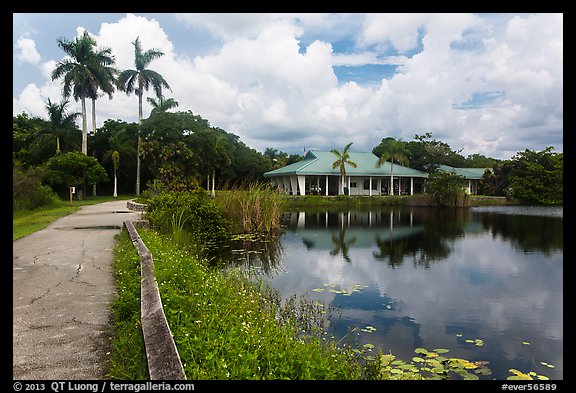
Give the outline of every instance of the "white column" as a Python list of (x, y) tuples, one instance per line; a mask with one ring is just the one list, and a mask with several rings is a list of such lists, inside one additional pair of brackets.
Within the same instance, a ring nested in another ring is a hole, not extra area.
[(298, 185), (300, 189), (300, 195), (305, 195), (305, 176), (297, 175)]
[(326, 177), (325, 182), (325, 196), (328, 196), (328, 175), (324, 176)]
[(293, 195), (297, 195), (298, 193), (298, 189), (297, 176), (293, 175), (292, 177), (291, 175), (289, 181), (290, 179), (291, 194)]
[(350, 184), (350, 176), (348, 176), (347, 184), (348, 190), (348, 195), (351, 195)]
[(369, 180), (369, 196), (372, 196), (372, 178), (370, 175)]
[(414, 193), (414, 181), (412, 176), (410, 179), (410, 195), (413, 195)]

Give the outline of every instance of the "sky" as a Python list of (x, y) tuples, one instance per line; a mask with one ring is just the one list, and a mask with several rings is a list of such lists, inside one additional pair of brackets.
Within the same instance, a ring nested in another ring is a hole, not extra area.
[[(47, 119), (46, 100), (62, 101), (62, 80), (51, 81), (51, 71), (66, 54), (57, 46), (57, 38), (72, 40), (86, 29), (96, 40), (99, 48), (110, 47), (116, 59), (116, 68), (134, 69), (134, 40), (139, 37), (143, 50), (157, 49), (165, 54), (147, 67), (160, 73), (172, 88), (163, 95), (180, 103), (174, 111), (190, 111), (208, 120), (211, 125), (235, 134), (247, 145), (261, 152), (270, 147), (293, 154), (315, 149), (321, 150), (340, 149), (352, 141), (351, 151), (371, 151), (383, 138), (392, 137), (408, 142), (428, 132), (463, 155), (479, 154), (505, 160), (526, 149), (540, 151), (550, 146), (563, 153), (563, 13), (528, 14), (386, 13), (351, 14), (335, 13), (235, 13), (157, 14), (141, 13), (13, 13), (13, 116), (24, 112)], [(138, 98), (118, 90), (110, 101), (106, 95), (96, 102), (97, 127), (108, 119), (138, 122)], [(81, 112), (81, 104), (71, 99), (68, 109)], [(150, 114), (151, 106), (144, 102), (144, 118)], [(91, 122), (91, 105), (87, 105), (89, 126)], [(145, 96), (154, 97), (152, 89)]]

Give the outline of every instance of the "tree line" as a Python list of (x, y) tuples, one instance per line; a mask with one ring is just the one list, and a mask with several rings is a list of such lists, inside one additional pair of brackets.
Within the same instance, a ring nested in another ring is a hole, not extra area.
[[(177, 191), (203, 187), (214, 193), (214, 189), (223, 185), (264, 180), (263, 173), (304, 159), (300, 154), (289, 154), (270, 147), (261, 153), (245, 145), (238, 136), (210, 125), (209, 121), (190, 111), (169, 112), (180, 104), (173, 98), (167, 98), (162, 94), (171, 87), (162, 75), (148, 67), (164, 54), (156, 49), (144, 50), (138, 37), (134, 42), (134, 69), (123, 70), (115, 69), (115, 57), (109, 47), (99, 48), (94, 38), (85, 32), (73, 40), (58, 38), (57, 43), (66, 56), (55, 65), (51, 78), (62, 82), (62, 100), (56, 103), (47, 98), (45, 105), (47, 119), (22, 113), (13, 117), (13, 132), (14, 194), (20, 192), (17, 188), (22, 184), (42, 184), (50, 187), (61, 195), (67, 195), (69, 185), (79, 186), (82, 196), (86, 194), (86, 188), (92, 184), (94, 196), (99, 183), (101, 192), (140, 194), (141, 184), (150, 189), (161, 185)], [(555, 203), (562, 200), (563, 154), (554, 152), (552, 147), (540, 152), (522, 151), (510, 160), (503, 161), (476, 154), (465, 157), (445, 143), (434, 139), (431, 132), (420, 135), (416, 134), (413, 141), (406, 142), (387, 136), (371, 151), (383, 161), (396, 162), (431, 173), (436, 172), (439, 165), (493, 168), (486, 175), (481, 191), (489, 195), (514, 195), (530, 202)], [(96, 100), (104, 95), (111, 99), (117, 90), (138, 96), (138, 123), (107, 119), (100, 128), (96, 128)], [(142, 108), (144, 95), (151, 88), (155, 97), (146, 97), (153, 109), (148, 117), (144, 118)], [(67, 108), (71, 98), (81, 102), (82, 112), (70, 112)], [(92, 101), (92, 131), (88, 130), (86, 100)], [(81, 119), (81, 129), (75, 123)]]

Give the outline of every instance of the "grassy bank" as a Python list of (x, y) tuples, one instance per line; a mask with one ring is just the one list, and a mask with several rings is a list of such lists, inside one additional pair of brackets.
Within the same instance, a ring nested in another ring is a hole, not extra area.
[(145, 380), (149, 378), (146, 356), (140, 318), (140, 258), (131, 241), (127, 231), (123, 229), (117, 237), (117, 242), (114, 249), (113, 271), (116, 285), (117, 295), (111, 304), (111, 319), (113, 327), (112, 347), (108, 377), (113, 379), (132, 380)]
[(54, 221), (76, 211), (82, 206), (117, 200), (127, 200), (134, 197), (130, 195), (121, 195), (116, 198), (109, 196), (88, 197), (83, 200), (74, 200), (71, 207), (69, 201), (61, 201), (57, 204), (42, 208), (33, 210), (21, 210), (13, 212), (13, 241), (46, 227)]
[[(415, 195), (373, 196), (323, 196), (315, 195), (295, 196), (285, 195), (282, 197), (283, 201), (283, 206), (289, 209), (308, 208), (324, 208), (346, 208), (369, 207), (392, 206), (409, 206), (436, 207), (440, 206), (436, 200), (432, 195), (420, 194)], [(497, 197), (474, 195), (470, 195), (470, 206), (502, 205), (517, 204), (515, 201), (509, 201), (501, 197)]]
[[(355, 352), (340, 349), (317, 333), (315, 324), (305, 326), (298, 322), (321, 314), (314, 304), (282, 310), (284, 324), (276, 319), (280, 298), (263, 284), (250, 281), (237, 271), (228, 271), (212, 268), (174, 241), (151, 230), (139, 229), (139, 233), (154, 257), (155, 271), (166, 315), (188, 379), (358, 379), (362, 377), (362, 369), (355, 361)], [(146, 377), (142, 370), (142, 363), (146, 361), (142, 354), (140, 326), (137, 317), (139, 312), (137, 279), (135, 275), (138, 257), (125, 232), (119, 237), (115, 252), (116, 258), (115, 268), (119, 295), (113, 306), (114, 320), (117, 334), (113, 341), (114, 352), (109, 378), (140, 379)]]

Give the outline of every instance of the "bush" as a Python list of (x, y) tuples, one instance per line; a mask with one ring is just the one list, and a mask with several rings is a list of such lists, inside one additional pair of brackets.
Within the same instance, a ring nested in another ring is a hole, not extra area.
[(463, 176), (456, 175), (456, 174), (443, 171), (430, 174), (424, 185), (426, 186), (427, 192), (435, 196), (439, 204), (446, 207), (464, 207), (470, 205), (470, 199), (465, 189), (467, 181)]
[(13, 167), (13, 210), (32, 210), (42, 207), (54, 205), (58, 203), (59, 199), (50, 187), (40, 184), (44, 176), (42, 171), (38, 169), (23, 170), (17, 167)]
[(205, 190), (199, 189), (192, 191), (164, 191), (148, 200), (146, 217), (152, 225), (165, 232), (171, 231), (175, 234), (182, 235), (182, 231), (188, 232), (197, 244), (208, 249), (219, 248), (228, 237), (228, 230), (229, 224), (225, 217), (223, 212), (207, 195)]

